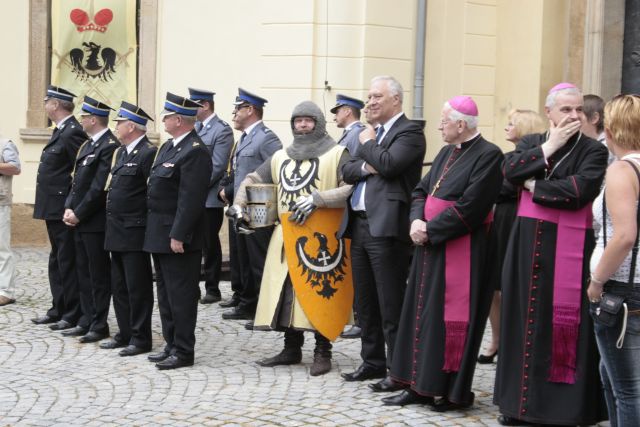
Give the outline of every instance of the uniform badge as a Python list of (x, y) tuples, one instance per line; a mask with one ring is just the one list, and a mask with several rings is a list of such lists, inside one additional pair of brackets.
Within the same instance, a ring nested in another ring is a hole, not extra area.
[(114, 140), (110, 139), (109, 142), (109, 144), (115, 144), (116, 142)]
[(137, 163), (126, 163), (125, 166), (128, 167), (137, 166)]
[(168, 168), (172, 168), (176, 165), (174, 163), (170, 163), (166, 162), (168, 163), (163, 163), (162, 166)]
[(195, 147), (200, 145), (201, 144), (197, 142), (193, 142), (192, 146)]

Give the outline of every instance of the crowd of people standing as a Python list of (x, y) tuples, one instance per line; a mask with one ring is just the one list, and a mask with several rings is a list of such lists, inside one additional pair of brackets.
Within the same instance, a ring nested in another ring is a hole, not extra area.
[[(640, 365), (636, 343), (640, 327), (640, 273), (636, 273), (640, 179), (640, 97), (622, 94), (606, 103), (595, 95), (584, 96), (574, 84), (560, 83), (549, 90), (543, 117), (533, 110), (512, 110), (504, 133), (515, 149), (505, 153), (479, 133), (479, 108), (470, 96), (456, 96), (443, 103), (438, 127), (444, 143), (425, 176), (421, 177), (426, 147), (423, 125), (403, 114), (403, 86), (392, 76), (373, 77), (366, 101), (339, 94), (331, 111), (344, 135), (336, 142), (329, 136), (323, 111), (310, 100), (294, 106), (291, 118), (292, 142), (286, 146), (263, 122), (266, 99), (240, 88), (234, 103), (232, 126), (217, 116), (213, 91), (189, 88), (189, 97), (167, 93), (161, 118), (170, 139), (158, 148), (145, 137), (150, 115), (134, 104), (122, 102), (116, 114), (115, 135), (109, 128), (110, 106), (88, 96), (83, 99), (79, 121), (73, 116), (75, 95), (61, 87), (48, 86), (44, 108), (56, 128), (43, 150), (37, 176), (34, 217), (45, 221), (51, 247), (48, 268), (52, 302), (46, 313), (31, 320), (85, 343), (99, 342), (102, 349), (119, 349), (120, 357), (150, 353), (154, 279), (165, 347), (147, 356), (160, 371), (194, 365), (198, 304), (221, 303), (224, 320), (247, 320), (246, 329), (284, 331), (283, 350), (256, 363), (268, 367), (301, 363), (305, 331), (314, 332), (315, 344), (311, 376), (330, 372), (334, 332), (315, 311), (328, 306), (343, 323), (355, 311), (360, 332), (362, 362), (355, 371), (341, 374), (346, 382), (376, 381), (367, 384), (374, 393), (397, 392), (381, 399), (385, 405), (422, 404), (437, 412), (466, 409), (474, 404), (472, 385), (476, 363), (497, 363), (494, 396), (501, 425), (586, 425), (609, 418), (613, 426), (640, 425)], [(318, 258), (305, 259), (308, 285), (316, 299), (303, 296), (291, 263), (286, 260), (288, 231), (337, 208), (341, 215), (328, 237), (313, 229), (319, 243)], [(255, 228), (247, 212), (249, 186), (274, 185), (279, 222)], [(232, 297), (222, 302), (219, 286), (223, 255), (219, 235), (227, 207)], [(6, 150), (13, 145), (0, 140), (5, 163), (0, 163), (0, 196), (6, 193), (6, 177), (19, 172), (19, 161)], [(343, 274), (350, 274), (355, 297), (341, 306)], [(339, 248), (349, 238), (351, 251), (333, 260), (328, 240), (334, 237)], [(493, 330), (489, 347), (479, 354), (487, 318)], [(111, 334), (107, 319), (112, 299), (119, 332)], [(0, 287), (0, 306), (16, 302), (5, 287)], [(232, 127), (242, 134), (235, 142)], [(204, 295), (198, 284), (204, 274)]]

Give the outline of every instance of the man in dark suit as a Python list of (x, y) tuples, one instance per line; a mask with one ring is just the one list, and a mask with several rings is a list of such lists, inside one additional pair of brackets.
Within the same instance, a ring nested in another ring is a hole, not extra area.
[(76, 264), (79, 284), (82, 315), (75, 328), (62, 332), (66, 336), (81, 336), (80, 343), (96, 342), (109, 336), (109, 326), (107, 320), (111, 297), (110, 264), (109, 254), (104, 250), (105, 228), (105, 213), (106, 195), (105, 187), (114, 151), (119, 145), (117, 140), (107, 126), (111, 107), (86, 95), (81, 110), (81, 122), (84, 130), (90, 137), (81, 147), (77, 156), (71, 190), (66, 200), (63, 221), (67, 226), (75, 228)]
[[(233, 201), (233, 195), (248, 173), (255, 171), (258, 167), (276, 151), (282, 147), (281, 141), (262, 121), (264, 105), (269, 101), (240, 88), (234, 104), (233, 123), (236, 130), (242, 131), (242, 135), (232, 155), (232, 173), (233, 180), (229, 180), (220, 192), (220, 198), (228, 203)], [(253, 320), (256, 310), (266, 255), (273, 228), (271, 226), (258, 229), (253, 234), (235, 234), (236, 253), (237, 265), (240, 271), (242, 290), (239, 294), (239, 305), (222, 314), (222, 319), (242, 319)]]
[(49, 283), (52, 297), (52, 306), (45, 315), (31, 319), (33, 323), (40, 324), (53, 323), (50, 327), (54, 330), (68, 329), (76, 325), (81, 313), (80, 308), (77, 277), (75, 267), (75, 251), (73, 231), (63, 223), (64, 203), (70, 187), (75, 159), (80, 145), (88, 138), (72, 113), (74, 108), (73, 99), (76, 96), (65, 89), (49, 85), (45, 99), (45, 110), (50, 120), (56, 124), (52, 135), (42, 152), (38, 169), (35, 195), (34, 218), (45, 220), (51, 248), (48, 266)]
[(112, 340), (101, 343), (100, 348), (107, 349), (125, 347), (119, 352), (119, 356), (132, 356), (150, 351), (152, 346), (151, 319), (154, 301), (152, 273), (150, 254), (142, 251), (144, 241), (147, 209), (147, 182), (157, 149), (146, 137), (147, 120), (153, 120), (140, 107), (123, 101), (116, 118), (116, 132), (122, 145), (115, 153), (108, 185), (106, 208), (106, 226), (105, 249), (111, 252), (111, 279), (114, 309), (119, 330)]
[(346, 381), (359, 381), (375, 378), (385, 379), (372, 385), (375, 391), (387, 391), (394, 382), (386, 375), (391, 362), (406, 285), (410, 255), (409, 221), (410, 195), (420, 178), (426, 147), (425, 138), (421, 126), (407, 118), (402, 111), (403, 90), (399, 82), (392, 77), (380, 76), (372, 79), (367, 104), (372, 121), (379, 124), (377, 131), (370, 125), (361, 132), (356, 157), (343, 167), (344, 181), (355, 185), (341, 228), (341, 234), (352, 238), (351, 252), (357, 308), (362, 330), (362, 346), (361, 355), (363, 362), (355, 372), (342, 374)]
[(205, 247), (203, 251), (205, 284), (206, 295), (199, 301), (203, 304), (210, 304), (221, 300), (221, 295), (219, 287), (222, 259), (222, 252), (219, 234), (224, 219), (224, 204), (218, 197), (218, 191), (221, 179), (226, 171), (233, 142), (233, 132), (230, 126), (215, 113), (214, 100), (214, 92), (199, 89), (189, 88), (190, 98), (202, 105), (198, 109), (195, 129), (210, 153), (212, 164), (212, 173), (209, 183), (209, 191), (207, 196), (205, 213), (206, 217), (205, 224)]
[(199, 281), (204, 235), (205, 205), (212, 168), (209, 152), (193, 128), (199, 104), (187, 98), (168, 93), (162, 114), (165, 131), (172, 136), (160, 149), (151, 170), (147, 192), (147, 224), (143, 250), (152, 253), (156, 274), (158, 302), (162, 325), (163, 336), (166, 342), (164, 351), (147, 357), (161, 370), (172, 369), (194, 365), (195, 331), (199, 293)]

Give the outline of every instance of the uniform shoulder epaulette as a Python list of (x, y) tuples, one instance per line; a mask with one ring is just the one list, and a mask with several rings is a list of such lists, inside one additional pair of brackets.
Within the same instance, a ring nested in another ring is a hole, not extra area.
[(269, 128), (265, 127), (262, 128), (264, 133), (266, 134), (271, 133), (271, 130)]
[(221, 123), (225, 126), (230, 126), (227, 122), (221, 119), (220, 118), (220, 123)]
[(192, 145), (194, 147), (196, 147), (200, 145), (200, 143), (196, 141), (194, 141)]
[(361, 128), (367, 127), (361, 122), (359, 122), (355, 125)]
[(109, 139), (108, 142), (110, 144), (116, 144), (116, 141), (112, 140), (114, 139)]

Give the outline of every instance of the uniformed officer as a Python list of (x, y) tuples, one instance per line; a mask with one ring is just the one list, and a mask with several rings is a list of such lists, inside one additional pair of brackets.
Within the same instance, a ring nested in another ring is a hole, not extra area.
[(80, 309), (78, 285), (75, 267), (75, 249), (73, 231), (63, 223), (64, 205), (71, 184), (73, 167), (79, 147), (88, 138), (72, 113), (74, 109), (74, 94), (62, 88), (50, 85), (47, 89), (44, 107), (49, 118), (56, 126), (49, 141), (43, 149), (38, 169), (35, 195), (34, 218), (45, 220), (51, 248), (48, 266), (49, 283), (52, 297), (52, 306), (45, 315), (31, 319), (34, 324), (55, 323), (49, 326), (54, 330), (68, 329), (76, 325), (81, 313)]
[(224, 216), (224, 203), (218, 199), (218, 190), (221, 180), (226, 172), (230, 154), (233, 144), (233, 132), (230, 126), (216, 114), (215, 109), (214, 97), (215, 93), (200, 89), (189, 88), (190, 98), (202, 105), (198, 109), (195, 129), (210, 153), (212, 164), (212, 173), (209, 183), (209, 191), (207, 196), (205, 213), (206, 217), (205, 226), (205, 247), (203, 251), (205, 284), (206, 295), (199, 301), (204, 304), (208, 304), (220, 301), (221, 297), (219, 287), (222, 259), (222, 252), (219, 235)]
[[(341, 94), (336, 94), (336, 105), (329, 111), (335, 115), (334, 120), (339, 128), (344, 129), (343, 133), (338, 142), (339, 145), (346, 147), (350, 155), (354, 156), (359, 146), (359, 134), (366, 128), (360, 121), (361, 111), (364, 107), (364, 101)], [(354, 299), (354, 315), (356, 323), (341, 334), (341, 338), (350, 338), (355, 339), (361, 337), (361, 329), (357, 323), (358, 320), (355, 311), (357, 294)]]
[(360, 121), (361, 111), (364, 107), (364, 102), (355, 98), (340, 94), (336, 95), (336, 105), (329, 111), (335, 115), (334, 120), (339, 128), (344, 129), (343, 133), (338, 142), (338, 144), (346, 147), (350, 155), (354, 156), (359, 145), (359, 136), (361, 132), (365, 127)]
[(81, 336), (80, 343), (96, 342), (109, 336), (109, 326), (107, 320), (111, 298), (110, 261), (108, 252), (104, 250), (105, 230), (105, 213), (106, 195), (105, 186), (111, 165), (112, 156), (119, 143), (108, 127), (108, 120), (111, 107), (86, 95), (80, 111), (82, 127), (90, 137), (82, 146), (77, 155), (71, 191), (66, 200), (63, 221), (66, 225), (75, 228), (76, 266), (79, 284), (82, 315), (76, 327), (64, 332), (64, 336)]
[[(231, 178), (224, 183), (220, 195), (221, 199), (230, 204), (233, 200), (233, 196), (248, 173), (252, 172), (282, 146), (280, 139), (262, 122), (264, 106), (268, 101), (239, 87), (239, 93), (234, 103), (233, 120), (234, 128), (242, 132), (240, 139), (232, 152), (231, 165)], [(236, 257), (238, 267), (240, 271), (242, 290), (239, 294), (239, 304), (221, 315), (223, 319), (243, 319), (252, 320), (255, 315), (266, 254), (273, 229), (272, 226), (259, 228), (252, 234), (235, 234), (236, 251), (230, 255)]]
[(163, 334), (166, 344), (162, 352), (147, 357), (161, 370), (192, 366), (194, 361), (195, 331), (199, 293), (199, 280), (204, 236), (205, 205), (212, 168), (212, 163), (208, 150), (194, 129), (199, 104), (189, 99), (167, 92), (162, 118), (166, 132), (172, 136), (160, 149), (151, 170), (147, 192), (147, 223), (143, 250), (151, 252), (156, 270), (157, 294)]
[(100, 347), (104, 349), (124, 348), (119, 352), (119, 356), (132, 356), (150, 351), (152, 346), (151, 319), (154, 301), (151, 261), (149, 253), (142, 251), (144, 241), (147, 209), (147, 182), (157, 149), (146, 137), (147, 121), (153, 119), (139, 107), (123, 101), (116, 118), (116, 133), (122, 145), (114, 154), (108, 188), (106, 210), (106, 226), (105, 249), (111, 252), (111, 279), (114, 309), (119, 330), (112, 340), (101, 343)]

